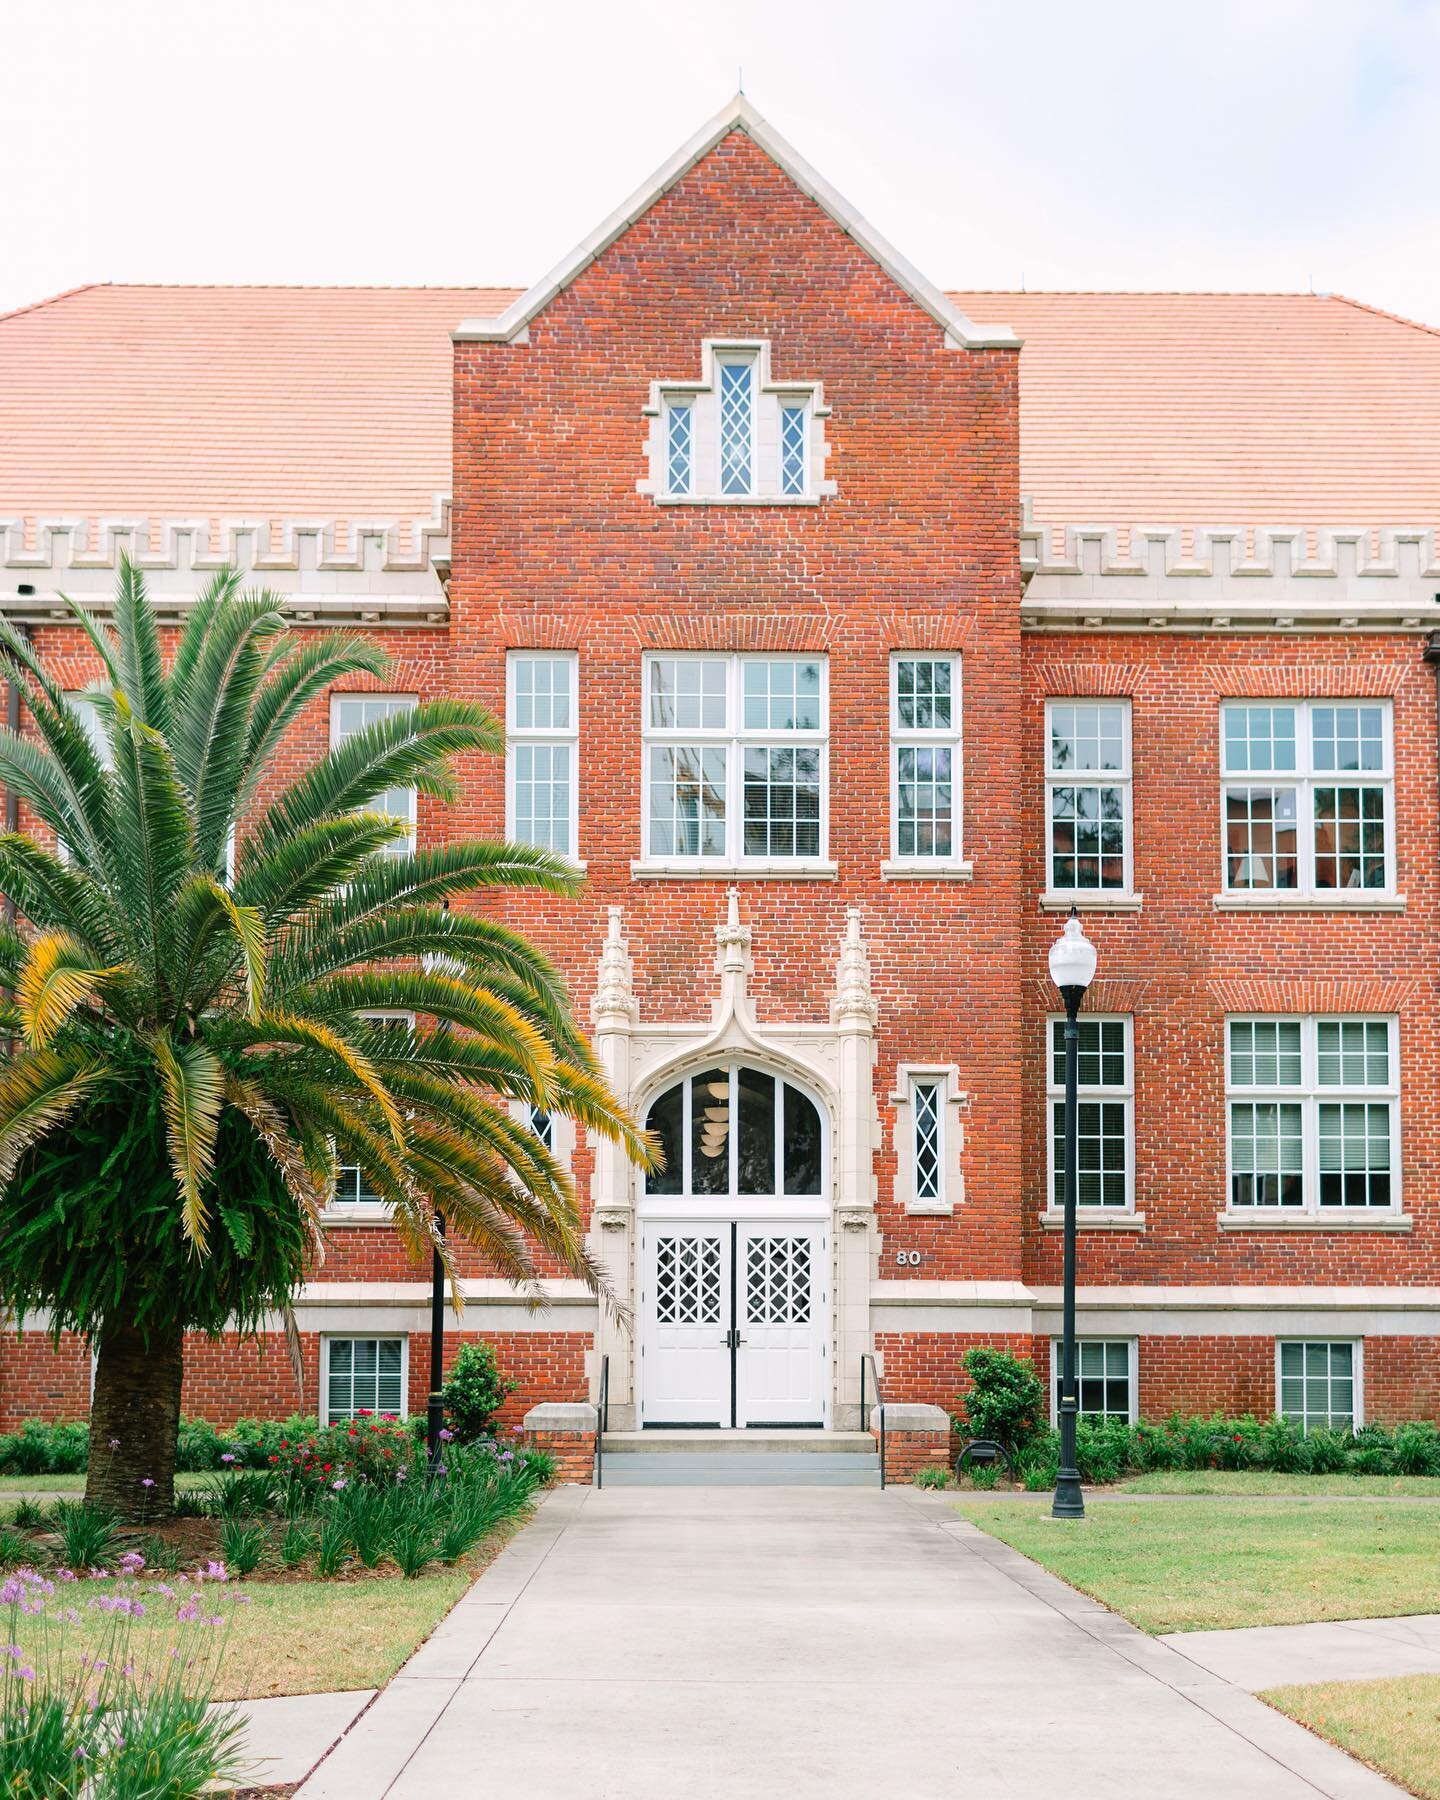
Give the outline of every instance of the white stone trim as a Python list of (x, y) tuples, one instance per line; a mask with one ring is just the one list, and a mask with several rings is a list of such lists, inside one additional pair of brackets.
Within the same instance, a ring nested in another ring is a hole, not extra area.
[[(1146, 1213), (1116, 1209), (1104, 1210), (1092, 1207), (1077, 1207), (1077, 1231), (1144, 1231), (1146, 1223)], [(1064, 1230), (1064, 1211), (1051, 1209), (1041, 1213), (1040, 1220), (1042, 1231), (1057, 1232)]]
[(1434, 593), (1440, 578), (1440, 530), (1430, 527), (1332, 525), (1194, 526), (1100, 523), (1038, 524), (1026, 501), (1019, 538), (1021, 567), (1027, 584), (1021, 607), (1021, 627), (1031, 630), (1137, 630), (1270, 631), (1296, 628), (1340, 633), (1431, 630), (1435, 625)]
[(1008, 327), (974, 324), (895, 250), (808, 165), (741, 94), (735, 97), (643, 183), (639, 189), (546, 275), (497, 317), (463, 320), (452, 335), (456, 342), (517, 342), (533, 319), (733, 130), (743, 131), (867, 253), (941, 327), (946, 347), (1019, 349), (1021, 341)]

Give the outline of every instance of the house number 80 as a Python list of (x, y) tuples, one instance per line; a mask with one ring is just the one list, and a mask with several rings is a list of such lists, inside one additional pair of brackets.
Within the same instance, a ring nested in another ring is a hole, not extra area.
[(896, 1266), (902, 1266), (917, 1267), (921, 1265), (922, 1259), (922, 1253), (918, 1250), (897, 1250), (895, 1257)]

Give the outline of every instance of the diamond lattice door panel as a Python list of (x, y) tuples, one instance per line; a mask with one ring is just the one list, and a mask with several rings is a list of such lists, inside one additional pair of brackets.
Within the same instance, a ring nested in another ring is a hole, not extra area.
[(656, 1225), (646, 1229), (642, 1238), (641, 1338), (641, 1424), (728, 1427), (731, 1423), (732, 1226), (728, 1222), (708, 1226)]
[(738, 1227), (738, 1259), (743, 1276), (736, 1369), (736, 1423), (744, 1427), (824, 1424), (828, 1383), (828, 1231), (818, 1227), (767, 1228), (743, 1224)]

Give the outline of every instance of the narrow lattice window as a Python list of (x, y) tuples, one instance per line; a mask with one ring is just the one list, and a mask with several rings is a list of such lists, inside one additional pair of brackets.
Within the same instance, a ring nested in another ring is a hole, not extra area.
[(752, 362), (746, 361), (722, 363), (720, 370), (720, 443), (721, 493), (726, 496), (749, 496), (753, 486), (753, 467), (754, 371)]
[(913, 1084), (912, 1097), (914, 1124), (914, 1189), (917, 1200), (931, 1200), (940, 1198), (942, 1181), (942, 1156), (941, 1137), (942, 1099), (940, 1083), (933, 1081), (918, 1081)]
[(693, 482), (693, 412), (690, 402), (672, 402), (668, 410), (667, 455), (667, 486), (669, 493), (677, 495), (691, 494)]
[(786, 495), (794, 496), (806, 493), (806, 448), (807, 428), (806, 411), (803, 406), (785, 405), (781, 407), (780, 458), (781, 492)]

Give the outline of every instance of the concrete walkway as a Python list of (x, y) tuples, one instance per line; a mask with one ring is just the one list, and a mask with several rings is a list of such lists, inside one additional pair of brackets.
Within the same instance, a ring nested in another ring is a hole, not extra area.
[(543, 1800), (885, 1800), (973, 1792), (1031, 1800), (1061, 1792), (1085, 1800), (1378, 1800), (1399, 1790), (1175, 1649), (1145, 1636), (961, 1519), (948, 1499), (907, 1490), (635, 1488), (557, 1491), (300, 1789), (300, 1800), (463, 1800), (501, 1785)]
[(1172, 1634), (1160, 1639), (1201, 1667), (1246, 1690), (1257, 1691), (1288, 1684), (1357, 1680), (1440, 1672), (1440, 1614), (1420, 1614), (1411, 1616)]

